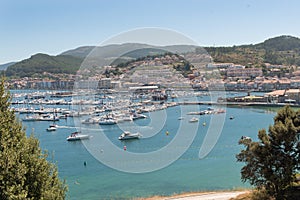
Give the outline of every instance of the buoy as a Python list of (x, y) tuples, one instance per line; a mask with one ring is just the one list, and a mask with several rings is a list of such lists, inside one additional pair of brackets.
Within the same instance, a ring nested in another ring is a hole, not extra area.
[(126, 145), (125, 147), (124, 145), (123, 150), (126, 151), (127, 149)]
[(203, 126), (206, 126), (206, 122), (203, 122)]
[(87, 163), (88, 162), (84, 161), (84, 165), (86, 168)]
[(167, 130), (166, 133), (167, 137), (169, 134), (169, 132)]

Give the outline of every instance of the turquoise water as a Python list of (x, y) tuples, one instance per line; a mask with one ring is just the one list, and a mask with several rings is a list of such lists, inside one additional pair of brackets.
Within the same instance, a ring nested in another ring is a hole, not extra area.
[[(139, 174), (135, 174), (120, 172), (110, 168), (104, 165), (89, 154), (81, 142), (67, 142), (66, 138), (71, 132), (76, 130), (72, 119), (64, 120), (60, 120), (57, 124), (66, 128), (59, 128), (56, 132), (46, 132), (49, 122), (22, 122), (27, 128), (28, 135), (32, 130), (39, 140), (42, 148), (49, 151), (53, 156), (53, 161), (57, 163), (59, 170), (60, 177), (66, 180), (69, 186), (68, 199), (129, 199), (135, 197), (146, 197), (156, 195), (171, 195), (175, 193), (179, 193), (193, 191), (216, 190), (232, 189), (250, 186), (240, 181), (240, 170), (243, 164), (236, 162), (235, 155), (239, 152), (242, 147), (238, 145), (238, 140), (244, 135), (249, 136), (256, 141), (258, 129), (266, 128), (273, 123), (274, 112), (268, 112), (264, 109), (254, 108), (246, 107), (248, 108), (227, 108), (226, 112), (225, 123), (220, 137), (217, 143), (211, 152), (203, 159), (198, 158), (199, 150), (210, 123), (210, 116), (201, 116), (199, 121), (200, 125), (196, 136), (193, 142), (186, 152), (176, 161), (164, 169), (152, 172)], [(179, 122), (177, 119), (180, 114), (177, 107), (172, 107), (167, 109), (168, 118), (165, 126), (154, 137), (127, 142), (116, 140), (120, 134), (120, 130), (115, 125), (105, 128), (105, 133), (110, 140), (121, 149), (126, 144), (128, 151), (139, 152), (147, 152), (156, 150), (166, 145), (175, 135)], [(150, 118), (137, 121), (138, 125), (148, 125)], [(98, 129), (100, 125), (89, 125), (88, 127), (94, 129)], [(164, 135), (166, 130), (171, 134), (168, 136)], [(233, 120), (228, 119), (231, 116), (235, 116)], [(202, 122), (206, 122), (206, 126), (202, 126)], [(200, 108), (203, 109), (208, 107), (206, 105)], [(26, 115), (21, 115), (20, 118), (24, 117)], [(83, 162), (87, 162), (85, 167)]]

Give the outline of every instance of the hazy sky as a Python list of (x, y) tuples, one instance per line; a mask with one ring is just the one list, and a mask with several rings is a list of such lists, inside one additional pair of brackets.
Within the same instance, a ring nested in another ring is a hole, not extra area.
[(73, 48), (86, 45), (97, 45), (114, 35), (133, 29), (145, 27), (152, 27), (165, 28), (177, 31), (191, 38), (201, 46), (229, 46), (243, 44), (252, 44), (261, 42), (268, 38), (281, 35), (292, 35), (300, 38), (300, 1), (295, 0), (171, 0), (48, 0), (0, 0), (0, 64), (12, 61), (19, 61), (39, 52), (54, 55)]

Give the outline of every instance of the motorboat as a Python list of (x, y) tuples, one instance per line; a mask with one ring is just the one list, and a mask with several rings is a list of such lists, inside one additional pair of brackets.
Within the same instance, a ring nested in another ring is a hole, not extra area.
[(138, 132), (136, 133), (131, 133), (128, 131), (123, 132), (121, 135), (120, 135), (118, 139), (121, 140), (136, 139), (138, 139), (143, 136)]
[(134, 113), (132, 117), (133, 120), (140, 119), (144, 119), (148, 117), (146, 115)]
[(40, 121), (41, 117), (37, 115), (32, 115), (34, 116), (27, 116), (21, 120), (25, 121)]
[(82, 124), (95, 124), (99, 122), (99, 119), (91, 117), (89, 118), (88, 118), (84, 120), (81, 121)]
[(99, 125), (113, 125), (117, 123), (117, 121), (115, 119), (111, 118), (103, 118), (105, 119), (101, 119), (99, 122)]
[(71, 135), (67, 137), (67, 141), (75, 141), (80, 140), (89, 139), (89, 135), (82, 134), (79, 132), (74, 132), (72, 133), (71, 134)]
[(198, 122), (200, 120), (198, 118), (194, 117), (190, 119), (189, 122), (193, 123), (194, 122)]
[(242, 135), (241, 140), (251, 140), (251, 138), (247, 136), (243, 136)]
[(56, 131), (58, 126), (59, 125), (54, 124), (50, 124), (52, 125), (48, 125), (50, 126), (45, 130), (50, 131)]
[(40, 116), (39, 121), (59, 121), (59, 118), (54, 115), (52, 115), (44, 114)]
[(130, 121), (128, 122), (132, 121), (133, 121), (133, 120), (132, 116), (127, 116), (126, 115), (118, 117), (117, 122), (123, 122)]

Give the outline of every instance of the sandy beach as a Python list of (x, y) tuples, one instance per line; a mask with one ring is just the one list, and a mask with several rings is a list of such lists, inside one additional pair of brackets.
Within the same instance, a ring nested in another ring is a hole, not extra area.
[(148, 198), (143, 198), (138, 200), (229, 200), (238, 196), (239, 195), (249, 192), (250, 191), (245, 190), (243, 191), (233, 191), (215, 192), (200, 192), (181, 194), (172, 196), (164, 197), (160, 196), (156, 196)]

